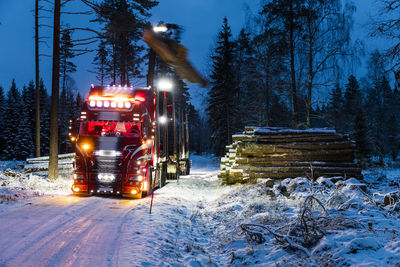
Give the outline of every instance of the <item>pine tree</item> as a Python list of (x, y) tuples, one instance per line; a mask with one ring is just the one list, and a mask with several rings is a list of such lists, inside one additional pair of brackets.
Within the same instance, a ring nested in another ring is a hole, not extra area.
[(352, 125), (355, 117), (362, 108), (362, 96), (357, 79), (352, 75), (350, 75), (348, 79), (348, 83), (345, 86), (344, 100), (343, 107), (345, 117), (343, 123), (345, 132), (350, 133), (352, 129)]
[(236, 93), (237, 112), (243, 115), (237, 120), (235, 120), (235, 131), (243, 131), (245, 125), (257, 125), (257, 111), (258, 107), (263, 105), (263, 98), (255, 97), (258, 93), (263, 94), (257, 85), (258, 81), (255, 74), (257, 66), (256, 65), (257, 63), (254, 57), (254, 51), (251, 43), (252, 41), (249, 33), (242, 29), (239, 34), (234, 46), (235, 50), (235, 76), (237, 88)]
[(50, 137), (50, 97), (45, 89), (43, 79), (41, 79), (40, 82), (40, 117), (41, 133), (40, 131), (41, 139), (41, 154), (44, 155), (49, 155)]
[(397, 159), (400, 143), (400, 133), (398, 125), (399, 121), (397, 117), (393, 112), (389, 117), (387, 121), (391, 122), (386, 124), (386, 130), (388, 145), (388, 149), (390, 152), (392, 160), (394, 161)]
[(17, 141), (18, 133), (18, 129), (23, 112), (22, 113), (21, 99), (21, 95), (16, 86), (14, 78), (11, 87), (8, 92), (7, 97), (5, 112), (5, 127), (4, 136), (7, 138), (5, 144), (5, 148), (3, 151), (3, 153), (7, 158), (12, 160), (19, 159), (18, 151), (15, 148), (15, 142)]
[(140, 43), (142, 30), (146, 24), (147, 20), (150, 15), (149, 11), (159, 3), (152, 0), (109, 0), (101, 2), (97, 20), (105, 25), (104, 29), (106, 37), (106, 43), (110, 48), (112, 84), (117, 84), (117, 76), (119, 76), (119, 84), (130, 84), (130, 79), (138, 76), (140, 72), (140, 64), (144, 61), (143, 54), (144, 48)]
[(219, 155), (223, 154), (225, 150), (225, 146), (231, 142), (231, 138), (234, 120), (235, 120), (234, 96), (235, 80), (233, 71), (234, 67), (233, 43), (231, 40), (231, 30), (226, 17), (223, 20), (222, 28), (218, 34), (217, 45), (211, 58), (212, 64), (212, 72), (210, 76), (212, 86), (208, 93), (208, 104), (206, 111), (209, 118), (208, 121), (212, 134), (211, 138), (214, 145), (214, 152)]
[(5, 159), (6, 154), (5, 156), (3, 153), (4, 148), (5, 150), (5, 144), (7, 137), (6, 139), (5, 132), (5, 127), (7, 127), (6, 122), (5, 112), (6, 110), (6, 100), (4, 94), (3, 88), (0, 85), (0, 124), (4, 126), (2, 127), (0, 127), (0, 159)]
[(344, 101), (342, 93), (342, 90), (339, 84), (337, 83), (335, 87), (335, 88), (331, 94), (328, 109), (328, 120), (330, 125), (332, 125), (335, 130), (339, 132), (343, 132), (344, 130), (343, 124), (344, 122), (343, 109)]
[(76, 72), (76, 65), (71, 61), (75, 56), (76, 55), (72, 52), (73, 44), (71, 38), (71, 31), (63, 31), (61, 36), (60, 45), (60, 68), (61, 88), (62, 92), (66, 88), (67, 76), (71, 73)]
[(14, 148), (16, 155), (15, 159), (21, 160), (25, 160), (28, 156), (33, 156), (34, 148), (34, 124), (33, 126), (35, 116), (34, 109), (34, 91), (35, 89), (33, 81), (31, 81), (28, 87), (24, 86), (22, 93), (21, 112), (22, 110), (24, 115), (20, 116), (18, 125), (17, 132), (14, 144)]
[(353, 125), (353, 133), (352, 133), (356, 146), (355, 156), (363, 166), (364, 165), (366, 164), (369, 158), (371, 152), (370, 149), (370, 145), (368, 141), (367, 134), (367, 129), (365, 119), (362, 110), (358, 110), (357, 114), (354, 118)]
[(106, 42), (103, 40), (101, 40), (98, 47), (96, 54), (96, 55), (93, 60), (93, 65), (95, 65), (95, 69), (94, 73), (96, 73), (96, 77), (100, 83), (101, 86), (104, 86), (105, 82), (107, 79), (107, 68), (109, 71), (109, 67), (108, 52), (106, 48)]
[(265, 15), (267, 24), (274, 29), (274, 33), (282, 40), (286, 43), (285, 47), (287, 47), (285, 54), (285, 56), (289, 59), (284, 61), (288, 62), (288, 69), (290, 69), (290, 86), (291, 100), (293, 107), (293, 121), (296, 128), (299, 126), (299, 120), (298, 99), (295, 62), (296, 39), (301, 33), (302, 24), (301, 17), (304, 4), (304, 0), (273, 0), (265, 3), (262, 8), (261, 14)]

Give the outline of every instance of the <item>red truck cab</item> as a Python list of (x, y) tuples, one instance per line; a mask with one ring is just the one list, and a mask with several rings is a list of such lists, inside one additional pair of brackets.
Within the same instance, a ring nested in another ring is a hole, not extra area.
[(86, 195), (97, 194), (106, 194), (119, 195), (127, 197), (139, 198), (150, 194), (152, 189), (152, 168), (155, 156), (154, 152), (155, 118), (155, 94), (151, 88), (139, 88), (116, 86), (101, 87), (93, 85), (88, 96), (82, 107), (76, 126), (80, 130), (75, 134), (71, 134), (71, 138), (74, 142), (76, 155), (74, 169), (72, 190), (74, 194), (82, 194)]

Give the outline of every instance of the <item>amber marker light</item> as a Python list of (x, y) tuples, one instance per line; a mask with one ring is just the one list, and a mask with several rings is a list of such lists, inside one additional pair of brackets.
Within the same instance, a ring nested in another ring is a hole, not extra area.
[(90, 145), (88, 144), (83, 144), (82, 147), (86, 152), (90, 147)]
[(137, 189), (133, 189), (131, 192), (131, 194), (137, 194), (138, 192), (138, 190)]

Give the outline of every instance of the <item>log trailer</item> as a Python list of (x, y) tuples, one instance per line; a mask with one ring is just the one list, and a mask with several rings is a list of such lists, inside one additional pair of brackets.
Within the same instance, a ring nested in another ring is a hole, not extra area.
[[(80, 116), (76, 122), (71, 122), (70, 133), (70, 139), (75, 146), (76, 157), (74, 163), (73, 184), (71, 188), (74, 194), (81, 195), (103, 194), (116, 195), (133, 198), (140, 198), (151, 194), (154, 188), (165, 186), (168, 166), (167, 157), (160, 159), (161, 149), (156, 122), (157, 114), (156, 104), (157, 104), (155, 91), (151, 87), (143, 88), (136, 88), (125, 86), (110, 86), (104, 87), (92, 85), (88, 96), (81, 109)], [(179, 174), (178, 168), (176, 168), (175, 179)]]

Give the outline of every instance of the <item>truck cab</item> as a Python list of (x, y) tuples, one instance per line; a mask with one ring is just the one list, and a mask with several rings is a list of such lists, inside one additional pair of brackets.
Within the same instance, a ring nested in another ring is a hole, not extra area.
[(155, 149), (155, 94), (151, 88), (139, 88), (116, 86), (101, 87), (97, 86), (92, 86), (88, 97), (83, 105), (78, 119), (72, 130), (70, 138), (75, 145), (76, 158), (75, 159), (72, 190), (74, 194), (84, 195), (99, 194), (117, 195), (134, 198), (138, 198), (151, 194), (153, 175), (153, 164), (156, 160)]

